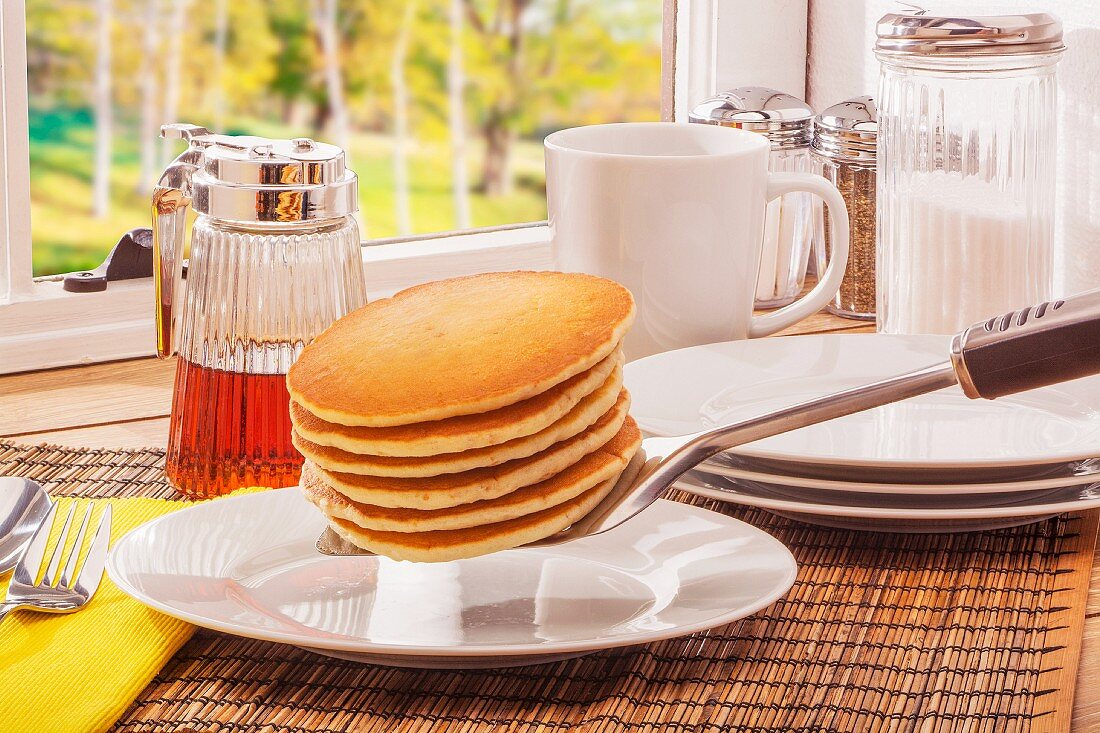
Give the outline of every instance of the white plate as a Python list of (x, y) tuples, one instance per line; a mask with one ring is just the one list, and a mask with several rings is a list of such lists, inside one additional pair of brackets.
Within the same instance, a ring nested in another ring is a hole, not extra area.
[(801, 463), (753, 457), (726, 452), (709, 460), (707, 464), (715, 463), (735, 466), (758, 473), (850, 483), (857, 481), (862, 483), (947, 485), (1006, 484), (1054, 479), (1066, 480), (1062, 485), (1072, 484), (1089, 476), (1096, 476), (1100, 481), (1100, 459), (1094, 458), (1069, 462), (1036, 464), (1020, 466), (1003, 466), (969, 467), (949, 466), (941, 468), (931, 467), (884, 467), (865, 464), (861, 465), (818, 463)]
[[(893, 531), (966, 531), (995, 528), (1034, 521), (1063, 513), (1100, 507), (1100, 484), (1038, 491), (1028, 494), (1002, 494), (995, 496), (930, 496), (914, 497), (909, 501), (900, 501), (901, 497), (837, 491), (818, 492), (808, 489), (732, 479), (695, 470), (686, 474), (677, 487), (701, 496), (806, 517), (825, 518), (817, 521), (832, 526), (857, 527)], [(837, 518), (875, 520), (872, 524), (836, 523)]]
[[(1100, 456), (1100, 377), (1091, 377), (994, 400), (969, 400), (956, 387), (771, 437), (734, 449), (740, 455), (805, 464), (837, 464), (920, 471), (950, 468), (991, 468), (1068, 462)], [(736, 341), (661, 353), (626, 365), (625, 380), (632, 397), (631, 413), (645, 431), (658, 435), (680, 435), (755, 416), (813, 398), (943, 362), (949, 354), (948, 336), (896, 336), (877, 334), (830, 334)]]
[(860, 471), (850, 468), (850, 473), (860, 479), (847, 481), (792, 475), (775, 472), (757, 471), (743, 466), (752, 466), (752, 462), (740, 462), (736, 456), (731, 460), (724, 454), (705, 463), (701, 468), (705, 472), (730, 478), (778, 484), (786, 486), (820, 490), (892, 494), (921, 496), (931, 494), (982, 494), (1035, 491), (1091, 484), (1100, 482), (1099, 466), (1092, 466), (1088, 472), (1075, 472), (1068, 467), (1049, 478), (983, 483), (888, 483), (863, 480)]
[(745, 617), (781, 598), (796, 578), (795, 560), (780, 542), (762, 531), (724, 515), (679, 503), (662, 501), (610, 533), (555, 547), (518, 549), (467, 560), (436, 564), (416, 564), (375, 557), (327, 557), (316, 552), (314, 544), (326, 522), (295, 487), (206, 502), (162, 517), (133, 530), (115, 544), (107, 564), (110, 577), (125, 592), (157, 610), (204, 627), (247, 637), (287, 643), (346, 658), (386, 665), (453, 668), (498, 667), (545, 662), (607, 648), (644, 643), (696, 632)]

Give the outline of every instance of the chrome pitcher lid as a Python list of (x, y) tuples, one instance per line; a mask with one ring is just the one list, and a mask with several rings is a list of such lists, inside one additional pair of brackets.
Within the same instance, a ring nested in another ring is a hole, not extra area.
[(919, 9), (911, 11), (885, 14), (877, 23), (875, 52), (881, 55), (898, 56), (931, 55), (968, 57), (973, 56), (1034, 54), (1056, 52), (1064, 50), (1062, 23), (1059, 18), (1047, 12), (1028, 12), (998, 15), (952, 16)]
[(876, 103), (870, 95), (863, 95), (832, 105), (821, 112), (815, 119), (812, 147), (815, 153), (831, 158), (866, 161), (871, 162), (876, 159), (878, 124)]
[(357, 181), (355, 174), (345, 168), (344, 151), (336, 146), (305, 138), (283, 139), (215, 134), (204, 128), (185, 124), (162, 126), (161, 137), (186, 139), (192, 150), (201, 154), (192, 175), (190, 196), (195, 211), (218, 219), (243, 222), (296, 222), (337, 218), (354, 213), (358, 208)]
[(803, 100), (780, 91), (764, 87), (747, 86), (720, 93), (696, 105), (689, 113), (689, 122), (711, 124), (738, 128), (763, 134), (768, 138), (774, 148), (784, 149), (804, 147), (810, 144), (813, 111)]

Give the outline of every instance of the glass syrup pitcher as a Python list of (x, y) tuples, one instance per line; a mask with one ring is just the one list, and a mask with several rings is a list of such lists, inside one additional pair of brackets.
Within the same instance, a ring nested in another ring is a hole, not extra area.
[[(152, 196), (154, 273), (156, 294), (157, 355), (163, 359), (178, 354), (166, 463), (166, 476), (179, 491), (194, 498), (222, 495), (242, 486), (282, 487), (297, 484), (302, 458), (290, 441), (289, 397), (284, 376), (304, 346), (333, 321), (367, 302), (358, 228), (352, 215), (357, 209), (357, 178), (345, 168), (343, 150), (307, 139), (282, 140), (214, 134), (195, 125), (173, 124), (161, 128), (162, 137), (185, 139), (190, 146), (165, 170)], [(189, 260), (184, 274), (184, 248), (189, 206), (197, 213), (191, 232)]]

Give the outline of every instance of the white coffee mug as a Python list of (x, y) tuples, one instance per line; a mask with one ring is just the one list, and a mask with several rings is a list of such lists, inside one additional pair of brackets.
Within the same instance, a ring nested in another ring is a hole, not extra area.
[[(556, 266), (559, 270), (595, 274), (622, 282), (635, 296), (639, 315), (624, 344), (628, 360), (682, 347), (772, 334), (822, 309), (839, 289), (848, 257), (849, 230), (846, 206), (837, 189), (820, 176), (806, 173), (768, 173), (769, 143), (760, 135), (728, 127), (654, 122), (598, 125), (566, 129), (549, 135), (545, 141), (548, 210)], [(820, 196), (828, 206), (834, 249), (829, 266), (814, 288), (797, 301), (765, 315), (753, 316), (753, 303), (761, 250), (765, 211), (768, 201), (797, 190)]]

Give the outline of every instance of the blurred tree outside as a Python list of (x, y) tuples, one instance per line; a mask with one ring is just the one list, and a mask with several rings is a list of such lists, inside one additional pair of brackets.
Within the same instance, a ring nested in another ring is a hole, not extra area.
[(95, 267), (123, 231), (148, 224), (148, 194), (163, 168), (182, 147), (178, 141), (156, 141), (160, 124), (180, 121), (204, 125), (221, 132), (286, 138), (308, 136), (346, 147), (351, 167), (359, 174), (363, 222), (371, 238), (537, 220), (545, 217), (541, 138), (550, 131), (574, 125), (659, 118), (661, 0), (26, 0), (30, 110), (32, 222), (36, 275)]

